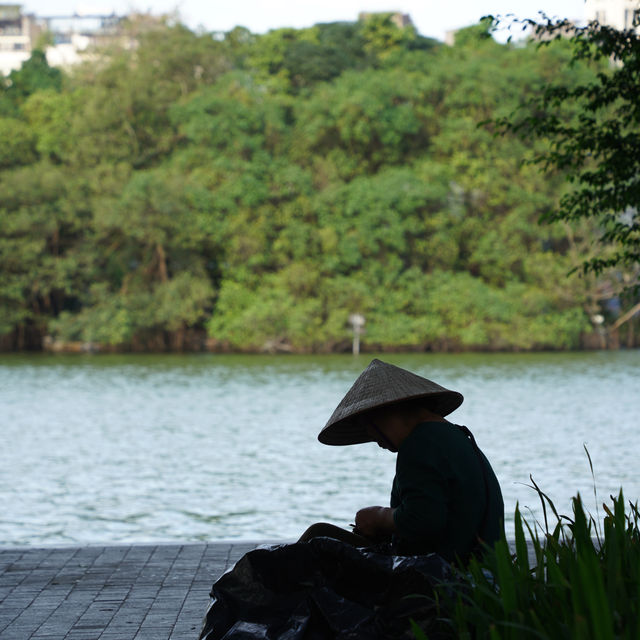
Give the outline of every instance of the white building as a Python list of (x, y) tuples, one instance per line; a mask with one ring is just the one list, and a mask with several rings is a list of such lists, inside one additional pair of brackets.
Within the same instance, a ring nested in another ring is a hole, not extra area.
[(620, 30), (630, 29), (634, 27), (634, 19), (637, 21), (640, 16), (640, 0), (585, 0), (585, 17), (588, 22), (595, 20), (601, 24)]
[(20, 68), (21, 64), (29, 58), (37, 40), (42, 31), (37, 24), (33, 15), (22, 14), (21, 6), (16, 4), (0, 4), (0, 74), (7, 75), (11, 70)]
[[(120, 36), (122, 17), (111, 15), (83, 15), (37, 16), (24, 14), (20, 4), (0, 4), (0, 74), (7, 75), (13, 70), (19, 69), (24, 61), (30, 57), (33, 49), (47, 42), (45, 51), (48, 63), (52, 66), (67, 67), (84, 60), (93, 47), (98, 47), (112, 41)], [(47, 39), (41, 40), (44, 35)]]

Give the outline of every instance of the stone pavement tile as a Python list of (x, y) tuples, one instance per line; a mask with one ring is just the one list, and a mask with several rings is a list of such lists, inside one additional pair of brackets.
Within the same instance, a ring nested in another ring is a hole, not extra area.
[(88, 545), (86, 546), (80, 546), (76, 547), (76, 553), (74, 554), (74, 558), (95, 558), (102, 554), (107, 547), (108, 546), (96, 545)]
[(166, 577), (169, 569), (169, 567), (157, 566), (152, 566), (146, 565), (139, 573), (136, 577), (136, 584), (152, 584), (160, 586)]
[(193, 580), (192, 575), (186, 575), (179, 579), (178, 576), (174, 576), (173, 579), (166, 579), (159, 585), (158, 596), (156, 597), (166, 596), (168, 597), (177, 596), (182, 593), (186, 593), (190, 590)]
[[(64, 638), (64, 640), (99, 640), (103, 633), (103, 630), (96, 629), (94, 630), (85, 630), (83, 629), (78, 631), (74, 630), (70, 631)], [(127, 636), (123, 636), (121, 640), (127, 640)]]
[(41, 593), (37, 597), (45, 595), (51, 599), (56, 598), (63, 600), (70, 594), (73, 588), (74, 584), (61, 584), (57, 582), (51, 581)]
[(55, 573), (51, 584), (72, 584), (81, 579), (85, 572), (85, 569), (78, 567), (64, 566)]
[(73, 624), (67, 624), (47, 621), (47, 622), (40, 626), (34, 633), (34, 637), (45, 636), (56, 636), (60, 639), (65, 637), (67, 633), (71, 630)]
[(153, 551), (152, 556), (154, 558), (158, 558), (162, 557), (167, 558), (173, 558), (177, 557), (180, 553), (183, 545), (177, 544), (172, 544), (162, 545), (162, 544), (156, 546)]
[(6, 628), (0, 635), (0, 640), (31, 640), (34, 634), (34, 630), (30, 628)]
[(110, 563), (119, 562), (126, 556), (128, 552), (131, 547), (127, 545), (119, 546), (105, 547), (98, 557), (95, 563)]
[(133, 640), (164, 640), (169, 638), (171, 633), (171, 629), (160, 627), (149, 627), (147, 628), (141, 628), (135, 636)]
[(56, 610), (57, 605), (36, 606), (31, 604), (25, 608), (15, 622), (26, 622), (30, 624), (37, 624), (38, 626), (52, 614)]
[(222, 568), (213, 568), (196, 576), (192, 584), (192, 589), (203, 590), (209, 591), (214, 581), (218, 579), (223, 573)]
[(183, 609), (191, 609), (196, 606), (208, 603), (209, 599), (209, 594), (210, 588), (208, 585), (206, 588), (200, 589), (195, 589), (190, 590), (183, 604)]
[(154, 600), (147, 598), (143, 598), (139, 599), (127, 599), (118, 605), (116, 615), (121, 617), (125, 616), (129, 617), (137, 615), (141, 615), (144, 617), (151, 607)]
[(137, 562), (141, 559), (148, 559), (153, 553), (156, 549), (158, 545), (133, 545), (127, 548), (127, 552), (124, 559), (130, 561), (136, 559)]
[(193, 574), (186, 574), (182, 575), (178, 574), (169, 574), (164, 579), (160, 586), (160, 590), (163, 591), (176, 593), (188, 591), (193, 582)]
[(31, 571), (26, 575), (20, 584), (24, 587), (43, 588), (52, 581), (52, 576), (51, 571), (47, 569), (38, 569)]
[(117, 627), (125, 629), (132, 625), (140, 626), (145, 618), (148, 610), (147, 608), (141, 609), (137, 609), (123, 606), (114, 615), (110, 622), (110, 627)]
[(77, 550), (74, 548), (70, 548), (66, 549), (58, 549), (54, 550), (46, 557), (42, 559), (39, 565), (40, 568), (48, 568), (63, 567), (75, 554)]
[(91, 625), (110, 620), (113, 616), (115, 612), (115, 608), (112, 606), (105, 606), (104, 603), (97, 603), (95, 602), (90, 604), (88, 608), (84, 612), (78, 619), (78, 625), (89, 624)]
[(31, 570), (24, 567), (20, 567), (15, 561), (13, 562), (0, 563), (0, 573), (6, 576), (14, 574), (20, 574), (25, 575)]
[(175, 603), (167, 603), (154, 606), (148, 610), (147, 614), (143, 622), (143, 625), (159, 626), (157, 624), (153, 624), (153, 621), (160, 620), (163, 622), (174, 624), (177, 620), (180, 612), (180, 607), (175, 605)]
[(227, 564), (228, 560), (228, 556), (220, 557), (210, 557), (204, 556), (196, 569), (196, 577), (204, 572), (209, 572), (213, 569), (224, 570)]
[(195, 598), (189, 603), (184, 605), (178, 614), (178, 618), (177, 622), (181, 624), (194, 619), (194, 616), (199, 619), (203, 618), (209, 604), (209, 596), (205, 598)]
[(56, 611), (56, 614), (60, 612), (61, 613), (71, 615), (75, 615), (79, 619), (93, 603), (93, 601), (83, 600), (75, 600), (67, 597), (61, 604)]
[(95, 597), (94, 601), (99, 602), (122, 601), (128, 596), (132, 589), (129, 586), (109, 585), (102, 588)]
[(160, 605), (156, 606), (155, 603), (148, 611), (141, 626), (152, 626), (173, 625), (178, 618), (179, 608), (166, 605)]
[(140, 623), (129, 624), (125, 625), (119, 624), (114, 624), (112, 621), (104, 631), (104, 633), (108, 633), (114, 635), (119, 636), (119, 640), (125, 640), (130, 639), (134, 637), (138, 631), (140, 627)]
[(23, 610), (32, 603), (35, 598), (37, 597), (39, 592), (25, 592), (18, 590), (14, 590), (2, 601), (2, 608), (8, 608), (12, 609), (17, 608)]
[(66, 598), (67, 592), (63, 591), (53, 591), (46, 589), (36, 595), (32, 602), (33, 606), (42, 607), (53, 606), (57, 606)]
[(152, 612), (172, 610), (178, 614), (182, 607), (187, 594), (185, 592), (184, 594), (170, 598), (164, 597), (160, 598), (156, 598), (149, 611)]
[(91, 567), (87, 569), (84, 575), (80, 577), (78, 582), (79, 584), (88, 585), (96, 584), (103, 586), (107, 580), (112, 575), (113, 571), (107, 568), (103, 569), (98, 569)]
[(50, 555), (50, 551), (42, 551), (40, 550), (32, 554), (30, 553), (24, 553), (11, 564), (7, 567), (6, 571), (30, 571), (35, 569)]
[(71, 629), (79, 620), (80, 616), (77, 612), (73, 611), (59, 609), (46, 619), (44, 623), (38, 628), (38, 633), (40, 634), (47, 630), (49, 627), (53, 627), (58, 630), (59, 636), (64, 629), (64, 634)]
[(176, 626), (172, 631), (170, 637), (169, 635), (170, 640), (197, 640), (198, 637), (201, 630), (201, 624), (200, 623), (187, 627), (180, 627)]
[(152, 605), (155, 599), (154, 597), (142, 596), (136, 595), (133, 591), (121, 605), (121, 607), (129, 608), (134, 609), (143, 609), (148, 610)]
[(22, 611), (21, 609), (10, 609), (0, 608), (0, 637), (2, 637), (3, 630), (7, 627), (19, 616)]
[(59, 568), (55, 575), (58, 576), (73, 576), (82, 577), (92, 565), (92, 563), (87, 561), (77, 561), (74, 558)]
[(203, 556), (204, 551), (204, 547), (198, 546), (193, 548), (184, 546), (176, 558), (174, 563), (174, 567), (179, 568), (184, 568), (197, 566)]
[(0, 585), (0, 602), (1, 602), (13, 591), (14, 587), (8, 586), (4, 586)]
[(164, 567), (164, 574), (161, 585), (169, 584), (166, 586), (176, 586), (181, 582), (190, 583), (198, 565), (198, 561), (196, 559), (191, 565), (190, 569), (174, 565), (168, 565)]
[(36, 622), (29, 620), (21, 620), (18, 618), (1, 632), (0, 638), (3, 640), (21, 640), (30, 638), (37, 630), (41, 623), (42, 622)]
[(24, 553), (24, 548), (4, 548), (0, 550), (0, 564), (2, 563), (1, 560), (5, 558), (9, 559), (13, 559), (21, 557)]
[(126, 601), (131, 601), (154, 600), (159, 589), (159, 585), (155, 586), (152, 584), (135, 584), (132, 588), (130, 593)]
[(206, 609), (201, 610), (203, 611), (194, 612), (192, 616), (188, 619), (180, 619), (175, 623), (174, 628), (175, 631), (181, 631), (185, 632), (188, 631), (193, 632), (193, 630), (199, 631), (200, 630), (206, 613)]
[(179, 545), (154, 545), (23, 550), (9, 554), (0, 549), (0, 639), (9, 640), (126, 640), (149, 638), (156, 640), (196, 640), (209, 602), (209, 591), (214, 581), (241, 556), (256, 545), (252, 543), (198, 543)]
[(75, 588), (69, 593), (65, 599), (65, 602), (71, 603), (79, 607), (86, 605), (87, 607), (96, 598), (100, 590), (96, 585), (90, 588)]
[(114, 573), (109, 576), (108, 583), (109, 586), (118, 587), (124, 587), (129, 588), (136, 583), (137, 576), (137, 572), (116, 570)]
[(231, 546), (227, 545), (210, 544), (204, 549), (203, 554), (203, 559), (207, 560), (212, 559), (214, 560), (219, 559), (223, 559), (227, 557), (229, 553)]
[(30, 574), (28, 570), (21, 571), (7, 570), (2, 574), (2, 581), (5, 586), (17, 586), (21, 584), (25, 578)]
[(195, 571), (200, 563), (200, 558), (194, 558), (191, 562), (177, 561), (172, 565), (168, 567), (167, 574), (167, 578), (188, 580), (192, 579)]

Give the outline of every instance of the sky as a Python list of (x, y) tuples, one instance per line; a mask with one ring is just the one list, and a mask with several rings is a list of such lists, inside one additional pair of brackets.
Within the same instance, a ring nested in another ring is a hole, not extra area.
[(340, 0), (110, 0), (22, 0), (24, 11), (43, 16), (93, 13), (123, 15), (134, 11), (158, 14), (178, 12), (180, 19), (192, 29), (202, 28), (207, 31), (227, 31), (236, 26), (243, 26), (255, 33), (263, 33), (271, 29), (285, 27), (306, 28), (318, 22), (355, 21), (360, 11), (399, 11), (409, 15), (420, 34), (443, 40), (447, 31), (474, 24), (485, 14), (501, 15), (514, 14), (520, 17), (536, 17), (541, 10), (551, 17), (582, 19), (584, 12), (584, 0)]

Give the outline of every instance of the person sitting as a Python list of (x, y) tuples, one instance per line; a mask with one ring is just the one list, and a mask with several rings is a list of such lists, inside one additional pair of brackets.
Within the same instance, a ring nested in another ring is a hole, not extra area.
[(440, 637), (439, 599), (433, 594), (438, 584), (451, 586), (456, 581), (450, 563), (463, 562), (498, 540), (502, 532), (504, 508), (499, 484), (488, 461), (477, 446), (469, 429), (444, 419), (464, 401), (462, 395), (403, 369), (375, 359), (358, 378), (318, 436), (321, 442), (332, 445), (346, 445), (373, 441), (398, 455), (389, 508), (375, 505), (358, 510), (353, 532), (325, 523), (312, 524), (297, 543), (254, 549), (243, 556), (237, 564), (214, 583), (199, 640), (260, 638), (321, 639), (386, 640), (412, 637), (411, 626), (417, 624), (432, 637)]
[(305, 542), (321, 535), (362, 547), (390, 542), (392, 552), (401, 555), (436, 553), (449, 562), (467, 562), (472, 554), (480, 554), (485, 546), (491, 546), (500, 538), (503, 529), (504, 507), (499, 483), (488, 460), (478, 447), (472, 434), (466, 427), (449, 422), (444, 418), (460, 406), (463, 396), (402, 368), (374, 359), (358, 378), (337, 407), (317, 438), (326, 445), (348, 445), (374, 441), (381, 447), (397, 454), (395, 475), (391, 492), (390, 506), (368, 506), (356, 512), (354, 532), (326, 523), (316, 523), (306, 530), (298, 542)]

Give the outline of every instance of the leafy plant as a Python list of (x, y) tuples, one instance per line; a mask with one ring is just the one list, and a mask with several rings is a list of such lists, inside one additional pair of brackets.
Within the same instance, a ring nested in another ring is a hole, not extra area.
[(442, 625), (452, 637), (503, 640), (530, 638), (550, 640), (585, 639), (601, 640), (639, 637), (640, 631), (640, 513), (637, 502), (626, 506), (622, 490), (603, 506), (606, 515), (602, 524), (585, 510), (579, 494), (572, 499), (572, 516), (560, 515), (552, 500), (532, 481), (542, 503), (544, 523), (531, 526), (516, 507), (515, 516), (515, 555), (504, 537), (480, 559), (473, 559), (466, 572), (462, 572), (451, 597), (451, 585), (443, 585)]

